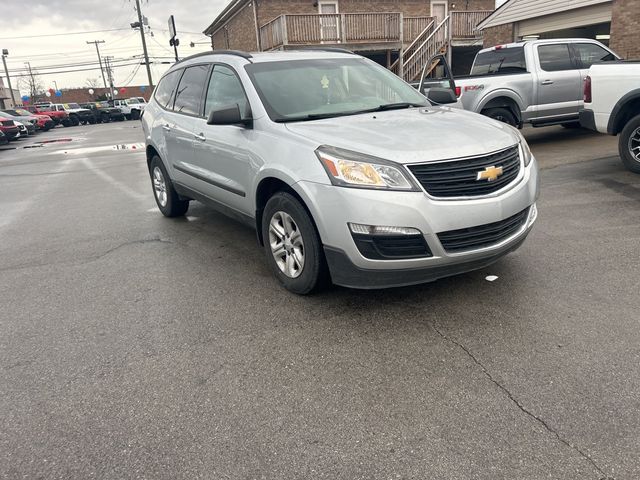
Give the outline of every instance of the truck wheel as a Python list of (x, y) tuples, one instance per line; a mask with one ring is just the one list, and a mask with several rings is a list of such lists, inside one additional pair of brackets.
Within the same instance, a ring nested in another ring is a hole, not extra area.
[(127, 120), (131, 120), (131, 115), (129, 114), (125, 114), (126, 121)]
[(109, 123), (110, 121), (110, 116), (107, 114), (103, 114), (101, 117), (101, 122), (104, 123)]
[(481, 112), (482, 114), (491, 118), (508, 124), (515, 127), (517, 126), (517, 122), (515, 117), (511, 111), (505, 108), (491, 108)]
[(628, 122), (622, 131), (619, 138), (619, 150), (620, 156), (626, 168), (635, 173), (640, 173), (640, 115), (637, 115)]
[(72, 115), (69, 117), (72, 125), (74, 126), (78, 126), (80, 123), (79, 119), (76, 115)]
[(267, 261), (278, 281), (288, 290), (297, 294), (303, 295), (311, 293), (328, 283), (329, 275), (321, 241), (309, 214), (302, 204), (291, 194), (284, 192), (277, 192), (268, 200), (263, 214), (261, 227)]
[(189, 201), (181, 199), (173, 187), (171, 180), (162, 162), (158, 156), (154, 156), (150, 165), (150, 171), (151, 181), (155, 199), (158, 207), (162, 214), (167, 217), (174, 217), (183, 216), (187, 211), (189, 207)]
[(140, 118), (140, 112), (137, 110), (132, 110), (130, 117), (133, 120), (139, 120)]
[(64, 127), (68, 127), (73, 125), (71, 120), (68, 118), (65, 119), (61, 121), (61, 122)]

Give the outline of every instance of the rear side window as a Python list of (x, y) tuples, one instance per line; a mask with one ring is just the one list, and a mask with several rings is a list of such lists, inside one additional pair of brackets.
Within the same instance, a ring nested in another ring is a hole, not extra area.
[(610, 61), (615, 60), (615, 56), (600, 46), (592, 43), (575, 43), (573, 47), (576, 57), (580, 60), (582, 68), (590, 68), (593, 63)]
[(207, 115), (213, 110), (231, 106), (238, 104), (240, 111), (243, 116), (247, 111), (248, 102), (240, 81), (233, 70), (223, 65), (215, 65), (209, 84), (206, 97), (205, 114)]
[(207, 76), (209, 69), (209, 65), (199, 65), (191, 67), (185, 69), (185, 72), (180, 81), (176, 92), (173, 111), (191, 115), (200, 115), (202, 95)]
[(538, 52), (541, 69), (548, 72), (571, 70), (575, 68), (572, 62), (568, 44), (553, 44), (549, 45), (542, 45), (538, 46)]
[(476, 57), (471, 71), (471, 75), (487, 75), (526, 72), (526, 64), (524, 51), (524, 47), (512, 47), (510, 48), (505, 48), (479, 53)]
[(171, 108), (172, 105), (173, 93), (182, 72), (182, 70), (176, 70), (165, 75), (161, 80), (159, 84), (155, 89), (154, 96), (159, 105), (165, 108)]

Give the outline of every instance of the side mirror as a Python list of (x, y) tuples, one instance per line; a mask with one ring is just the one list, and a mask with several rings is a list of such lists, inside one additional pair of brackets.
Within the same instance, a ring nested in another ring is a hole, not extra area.
[(455, 93), (451, 89), (445, 88), (433, 87), (429, 89), (427, 97), (430, 102), (437, 104), (449, 104), (456, 103), (457, 99)]
[(239, 125), (250, 126), (252, 122), (250, 115), (245, 118), (242, 118), (239, 105), (235, 103), (234, 105), (211, 111), (208, 116), (207, 123), (209, 125)]

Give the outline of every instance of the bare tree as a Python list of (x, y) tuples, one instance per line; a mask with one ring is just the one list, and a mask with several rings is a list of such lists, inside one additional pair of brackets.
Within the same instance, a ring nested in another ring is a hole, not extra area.
[(92, 88), (98, 88), (100, 85), (99, 79), (97, 78), (87, 78), (85, 83), (87, 87)]
[(40, 96), (44, 95), (44, 87), (42, 81), (36, 71), (32, 70), (30, 74), (25, 75), (18, 78), (18, 89), (22, 91), (28, 91), (29, 96), (34, 99)]

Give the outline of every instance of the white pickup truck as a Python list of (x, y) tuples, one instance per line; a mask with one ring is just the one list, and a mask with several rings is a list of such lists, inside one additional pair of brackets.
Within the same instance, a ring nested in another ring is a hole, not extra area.
[(640, 173), (640, 61), (618, 61), (600, 64), (595, 64), (590, 68), (584, 87), (584, 108), (580, 113), (580, 122), (583, 127), (612, 135), (619, 135), (619, 152), (624, 165), (630, 170), (636, 173)]
[(534, 40), (501, 45), (481, 50), (475, 57), (470, 75), (452, 77), (448, 68), (433, 68), (433, 62), (428, 76), (424, 79), (423, 87), (454, 85), (462, 108), (520, 127), (527, 122), (535, 127), (553, 125), (578, 126), (580, 110), (583, 106), (582, 94), (584, 81), (588, 70), (594, 62), (611, 61), (617, 60), (615, 53), (597, 41), (589, 39), (573, 38), (569, 39)]
[(119, 108), (125, 116), (127, 120), (136, 120), (140, 119), (141, 114), (146, 106), (146, 103), (142, 97), (134, 97), (127, 99), (116, 99), (108, 103), (114, 107)]

